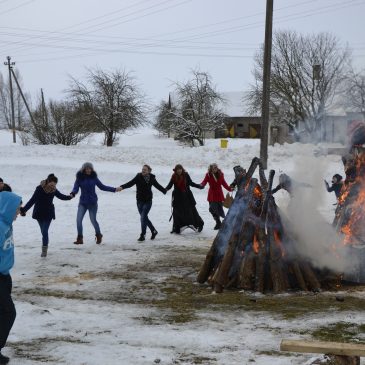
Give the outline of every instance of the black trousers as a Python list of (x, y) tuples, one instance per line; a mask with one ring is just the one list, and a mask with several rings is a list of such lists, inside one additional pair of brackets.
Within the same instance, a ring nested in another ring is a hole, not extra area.
[(212, 215), (215, 220), (219, 219), (221, 216), (221, 218), (225, 218), (225, 213), (223, 209), (223, 203), (221, 202), (209, 202), (209, 211)]
[(10, 275), (4, 275), (0, 274), (0, 351), (5, 346), (7, 339), (16, 317), (16, 313), (15, 306), (11, 297), (12, 285), (12, 280)]

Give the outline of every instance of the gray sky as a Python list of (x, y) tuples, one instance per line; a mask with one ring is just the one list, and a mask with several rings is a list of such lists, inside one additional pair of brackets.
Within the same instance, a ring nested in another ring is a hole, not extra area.
[[(110, 0), (0, 0), (0, 58), (6, 62), (6, 56), (11, 56), (23, 78), (24, 89), (35, 96), (42, 87), (47, 98), (62, 98), (62, 92), (67, 86), (69, 74), (81, 79), (85, 74), (85, 67), (122, 68), (134, 72), (141, 87), (152, 103), (167, 97), (171, 81), (183, 81), (187, 79), (190, 69), (197, 67), (210, 73), (219, 91), (241, 91), (246, 89), (252, 78), (253, 54), (264, 40), (265, 0)], [(301, 32), (313, 32), (328, 31), (338, 36), (345, 46), (347, 42), (352, 49), (355, 66), (365, 68), (365, 45), (363, 23), (365, 11), (365, 0), (274, 0), (274, 29), (292, 29)], [(2, 67), (1, 72), (6, 76), (6, 66)]]

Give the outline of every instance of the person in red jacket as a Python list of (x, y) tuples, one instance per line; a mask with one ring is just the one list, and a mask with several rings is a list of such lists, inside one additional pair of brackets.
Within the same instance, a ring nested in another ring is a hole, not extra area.
[(220, 218), (224, 218), (225, 214), (223, 208), (224, 194), (223, 196), (222, 186), (228, 191), (232, 191), (231, 187), (227, 183), (224, 178), (224, 174), (218, 167), (216, 163), (212, 163), (209, 167), (208, 171), (204, 179), (201, 184), (204, 188), (207, 183), (209, 183), (208, 199), (209, 205), (209, 210), (216, 222), (214, 229), (217, 230), (221, 228), (221, 222)]

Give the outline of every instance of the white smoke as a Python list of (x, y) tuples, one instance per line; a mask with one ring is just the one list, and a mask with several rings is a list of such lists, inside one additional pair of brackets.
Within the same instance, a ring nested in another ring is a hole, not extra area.
[[(301, 156), (301, 160), (296, 163), (296, 168), (291, 176), (293, 180), (293, 194), (285, 212), (288, 218), (283, 217), (284, 221), (288, 220), (288, 222), (284, 223), (284, 227), (294, 238), (295, 251), (301, 256), (307, 258), (317, 268), (326, 268), (340, 273), (351, 272), (354, 266), (353, 257), (349, 259), (347, 248), (343, 245), (341, 237), (319, 212), (320, 207), (323, 206), (325, 191), (322, 174), (325, 169), (325, 160), (313, 157), (307, 157)], [(304, 182), (310, 184), (312, 187), (305, 187), (300, 185)]]

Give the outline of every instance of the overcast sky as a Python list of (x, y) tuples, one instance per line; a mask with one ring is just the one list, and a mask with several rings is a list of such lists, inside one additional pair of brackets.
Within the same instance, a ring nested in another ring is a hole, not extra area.
[[(11, 56), (23, 78), (24, 88), (34, 97), (42, 87), (47, 98), (61, 98), (63, 90), (68, 86), (68, 74), (82, 79), (85, 74), (85, 67), (99, 67), (107, 69), (120, 68), (133, 71), (141, 87), (152, 103), (168, 97), (172, 81), (183, 81), (187, 79), (190, 69), (197, 67), (210, 73), (219, 91), (244, 91), (252, 80), (253, 55), (263, 41), (266, 0), (95, 0), (0, 0), (0, 57), (6, 62), (6, 56)], [(365, 11), (365, 0), (274, 0), (274, 30), (291, 29), (304, 33), (326, 31), (333, 33), (352, 48), (354, 63), (363, 69), (365, 64), (364, 17)], [(2, 74), (7, 77), (6, 67), (2, 64)]]

